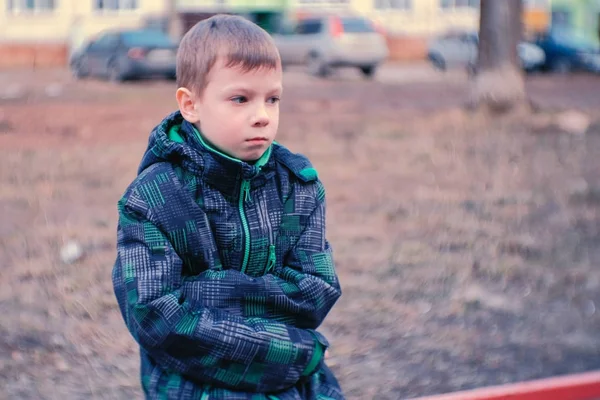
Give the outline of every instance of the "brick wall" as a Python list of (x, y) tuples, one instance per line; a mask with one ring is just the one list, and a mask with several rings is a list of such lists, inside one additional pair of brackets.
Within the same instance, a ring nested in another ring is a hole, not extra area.
[(50, 44), (8, 43), (0, 43), (0, 69), (17, 68), (23, 67), (36, 68), (66, 66), (68, 62), (67, 48), (66, 44)]
[[(68, 62), (68, 53), (66, 44), (30, 44), (0, 43), (0, 69), (25, 67), (32, 68), (57, 67), (66, 66)], [(392, 61), (407, 61), (422, 60), (426, 58), (427, 50), (427, 39), (410, 36), (387, 36), (387, 42), (390, 53), (389, 59)]]
[(390, 52), (389, 59), (392, 61), (412, 61), (425, 59), (427, 55), (427, 40), (426, 38), (410, 36), (387, 36), (387, 44)]

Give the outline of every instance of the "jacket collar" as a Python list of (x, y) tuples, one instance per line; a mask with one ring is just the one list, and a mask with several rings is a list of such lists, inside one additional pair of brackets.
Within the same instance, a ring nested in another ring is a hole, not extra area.
[(174, 125), (169, 132), (169, 139), (175, 140), (178, 133), (183, 140), (197, 151), (201, 156), (202, 160), (201, 175), (203, 180), (216, 188), (224, 194), (230, 196), (241, 196), (242, 181), (249, 181), (252, 189), (263, 185), (275, 174), (275, 162), (272, 153), (272, 144), (258, 160), (251, 164), (227, 155), (215, 148), (203, 138), (201, 133), (188, 121), (183, 120), (180, 126)]

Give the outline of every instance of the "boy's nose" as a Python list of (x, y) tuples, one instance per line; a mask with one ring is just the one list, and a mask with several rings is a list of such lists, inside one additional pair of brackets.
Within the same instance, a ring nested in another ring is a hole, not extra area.
[(252, 125), (255, 127), (264, 127), (268, 125), (270, 120), (269, 116), (265, 108), (263, 107), (258, 109), (254, 117), (253, 118)]

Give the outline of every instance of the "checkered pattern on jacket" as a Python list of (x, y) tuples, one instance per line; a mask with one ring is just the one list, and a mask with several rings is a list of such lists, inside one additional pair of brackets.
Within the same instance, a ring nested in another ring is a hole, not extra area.
[[(321, 359), (309, 376), (303, 376), (317, 346), (328, 347), (327, 340), (316, 330), (341, 294), (330, 247), (325, 236), (325, 193), (315, 171), (305, 157), (290, 152), (281, 145), (273, 144), (269, 159), (263, 167), (229, 159), (206, 147), (179, 113), (173, 113), (154, 129), (136, 178), (118, 203), (119, 214), (117, 256), (112, 275), (115, 293), (126, 325), (140, 346), (142, 386), (148, 399), (343, 399), (336, 379)], [(241, 272), (247, 242), (245, 232), (251, 235), (247, 268)], [(240, 192), (242, 180), (250, 181), (250, 191), (245, 195)], [(182, 141), (174, 141), (168, 133), (177, 128)], [(247, 232), (241, 220), (240, 203), (247, 219)], [(269, 258), (269, 248), (274, 251), (275, 260)]]

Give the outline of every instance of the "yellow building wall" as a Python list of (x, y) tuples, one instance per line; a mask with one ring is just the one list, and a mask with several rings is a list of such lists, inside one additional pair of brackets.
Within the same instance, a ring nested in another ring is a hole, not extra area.
[[(390, 8), (384, 9), (375, 9), (375, 0), (350, 0), (345, 4), (334, 0), (326, 1), (303, 2), (298, 0), (287, 0), (294, 10), (326, 9), (330, 10), (341, 9), (349, 9), (367, 16), (375, 21), (391, 35), (405, 35), (422, 37), (436, 35), (451, 30), (478, 30), (479, 24), (479, 9), (461, 8), (446, 10), (439, 6), (440, 0), (412, 0), (412, 10), (402, 10)], [(526, 30), (545, 30), (549, 24), (550, 18), (550, 8), (526, 7), (524, 11), (524, 21)]]
[(405, 35), (427, 36), (437, 34), (450, 29), (457, 29), (472, 30), (477, 29), (479, 22), (479, 12), (475, 9), (464, 8), (452, 10), (444, 10), (439, 7), (439, 0), (412, 0), (412, 10), (401, 10), (391, 9), (379, 10), (374, 7), (375, 2), (372, 0), (352, 0), (351, 5), (353, 9), (369, 17), (381, 25), (388, 33), (393, 35), (398, 34)]
[(375, 9), (375, 0), (350, 0), (346, 3), (341, 3), (335, 0), (325, 1), (304, 2), (299, 0), (288, 0), (289, 5), (296, 13), (305, 10), (318, 10), (325, 9), (329, 10), (346, 9), (362, 14), (375, 21), (390, 34), (401, 34), (421, 36), (440, 33), (448, 29), (477, 29), (479, 21), (479, 10), (466, 8), (453, 10), (444, 10), (439, 7), (439, 0), (412, 0), (412, 10), (403, 10), (388, 8), (383, 10)]
[(105, 29), (111, 28), (139, 26), (147, 17), (163, 15), (166, 10), (166, 0), (138, 0), (139, 7), (135, 10), (108, 11), (100, 12), (93, 9), (93, 0), (57, 0), (57, 7), (52, 11), (41, 13), (29, 13), (13, 14), (7, 11), (6, 0), (0, 0), (0, 42), (69, 42), (73, 34), (80, 36), (87, 36), (94, 35)]

